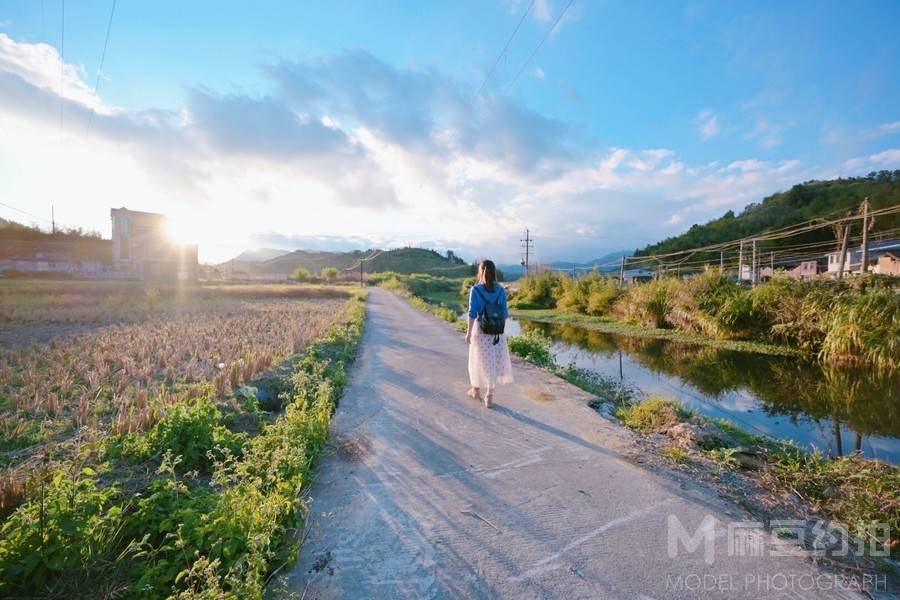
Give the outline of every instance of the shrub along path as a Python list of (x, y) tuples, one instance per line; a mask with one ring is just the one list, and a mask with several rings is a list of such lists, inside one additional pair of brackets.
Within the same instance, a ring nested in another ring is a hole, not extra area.
[[(307, 533), (298, 565), (281, 575), (276, 587), (309, 598), (393, 597), (622, 598), (831, 598), (856, 596), (794, 586), (793, 593), (778, 588), (788, 581), (811, 583), (821, 572), (804, 556), (774, 557), (768, 551), (785, 547), (773, 536), (765, 538), (764, 556), (734, 556), (728, 549), (727, 523), (749, 518), (743, 511), (702, 488), (682, 485), (634, 466), (632, 435), (587, 407), (587, 393), (518, 359), (514, 364), (516, 384), (499, 389), (493, 410), (487, 410), (466, 397), (466, 345), (451, 325), (417, 311), (389, 291), (372, 289), (368, 304), (369, 318), (358, 362), (334, 419), (331, 440), (317, 468)], [(679, 546), (675, 557), (668, 556), (667, 525), (673, 516), (702, 542), (701, 522), (709, 516), (715, 519), (713, 564), (705, 563), (702, 543), (692, 553)]]

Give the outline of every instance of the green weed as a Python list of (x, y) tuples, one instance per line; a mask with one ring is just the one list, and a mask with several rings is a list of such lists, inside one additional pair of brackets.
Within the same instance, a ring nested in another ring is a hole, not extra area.
[(691, 414), (682, 404), (673, 399), (657, 396), (653, 396), (637, 404), (618, 407), (615, 413), (622, 423), (634, 430), (644, 433), (660, 431), (678, 423), (683, 419), (689, 418)]
[(684, 449), (680, 447), (672, 445), (663, 449), (663, 456), (674, 464), (679, 465), (686, 464), (689, 460), (689, 453)]
[(547, 338), (535, 333), (526, 333), (526, 334), (507, 338), (507, 342), (510, 350), (513, 354), (522, 358), (540, 367), (549, 368), (555, 366), (555, 360), (550, 347), (550, 340)]

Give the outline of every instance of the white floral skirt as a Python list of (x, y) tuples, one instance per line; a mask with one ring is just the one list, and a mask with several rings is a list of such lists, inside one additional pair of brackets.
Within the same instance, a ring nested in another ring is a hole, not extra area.
[(485, 334), (474, 330), (469, 348), (468, 363), (468, 369), (471, 386), (481, 388), (493, 388), (500, 384), (513, 383), (511, 360), (505, 335), (501, 335), (497, 344), (493, 343), (495, 336)]

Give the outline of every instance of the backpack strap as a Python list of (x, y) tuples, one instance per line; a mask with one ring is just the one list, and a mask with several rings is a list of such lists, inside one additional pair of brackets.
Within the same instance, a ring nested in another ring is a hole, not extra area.
[(482, 301), (484, 306), (483, 307), (481, 313), (484, 313), (486, 309), (488, 302), (484, 295), (482, 293), (478, 288), (477, 285), (472, 288), (475, 293), (480, 297)]

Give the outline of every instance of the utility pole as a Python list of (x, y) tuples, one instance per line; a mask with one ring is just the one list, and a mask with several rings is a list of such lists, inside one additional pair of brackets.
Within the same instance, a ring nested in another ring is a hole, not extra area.
[(741, 241), (739, 250), (738, 273), (738, 283), (740, 284), (743, 280), (743, 265), (744, 247), (744, 243), (745, 242)]
[(863, 217), (862, 222), (862, 236), (861, 259), (861, 274), (866, 274), (868, 271), (868, 242), (869, 220), (868, 214), (869, 212), (869, 201), (867, 196), (863, 201), (861, 209)]
[(364, 287), (364, 271), (363, 262), (361, 258), (359, 265), (360, 265), (360, 274), (359, 272), (360, 278), (360, 288)]
[(720, 250), (720, 272), (721, 270), (724, 274), (724, 250)]
[(529, 274), (530, 258), (530, 252), (533, 247), (533, 238), (530, 237), (530, 233), (529, 229), (526, 229), (525, 238), (519, 241), (523, 243), (524, 255), (524, 260), (525, 274), (526, 278)]
[(837, 279), (842, 279), (844, 270), (848, 243), (850, 225), (848, 223), (842, 226), (840, 236), (841, 240), (840, 247), (840, 252), (838, 268)]
[(751, 272), (751, 286), (755, 286), (757, 282), (757, 240), (753, 238), (752, 243)]
[(574, 280), (577, 278), (576, 265), (573, 261), (572, 272), (572, 279)]
[(620, 284), (624, 284), (625, 280), (625, 268), (626, 258), (624, 255), (621, 257), (620, 276)]
[(56, 233), (55, 218), (55, 209), (54, 205), (51, 205), (51, 213), (52, 233), (54, 234)]

